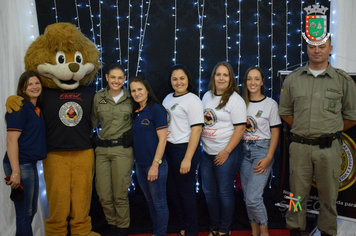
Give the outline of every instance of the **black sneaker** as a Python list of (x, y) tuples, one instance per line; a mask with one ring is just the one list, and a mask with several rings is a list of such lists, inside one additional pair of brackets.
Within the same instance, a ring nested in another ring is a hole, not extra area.
[(128, 236), (128, 228), (118, 228), (117, 226), (116, 235), (117, 236)]

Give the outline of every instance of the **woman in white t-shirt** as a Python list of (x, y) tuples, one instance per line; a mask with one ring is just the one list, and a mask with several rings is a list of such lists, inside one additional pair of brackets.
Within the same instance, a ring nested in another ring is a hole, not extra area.
[(244, 159), (241, 165), (240, 174), (242, 187), (248, 215), (252, 230), (252, 236), (268, 236), (268, 221), (267, 214), (262, 195), (273, 166), (273, 156), (278, 144), (279, 136), (279, 128), (281, 121), (278, 112), (278, 105), (273, 99), (269, 98), (264, 95), (264, 78), (262, 70), (258, 67), (250, 67), (246, 72), (243, 86), (244, 98), (247, 108), (247, 125), (243, 137), (243, 141)]
[(205, 194), (210, 218), (210, 226), (211, 230), (209, 236), (222, 235), (227, 235), (231, 234), (230, 227), (233, 216), (235, 199), (234, 198), (234, 182), (238, 166), (237, 146), (240, 141), (246, 126), (246, 107), (244, 102), (238, 93), (239, 91), (235, 81), (233, 69), (228, 62), (220, 62), (215, 67), (212, 74), (209, 86), (210, 90), (205, 94), (202, 101), (204, 109), (204, 126), (202, 134), (202, 141), (204, 149), (202, 159), (200, 164), (203, 190)]
[(163, 106), (166, 108), (168, 115), (168, 127), (166, 151), (166, 156), (168, 164), (168, 174), (167, 187), (168, 197), (173, 202), (175, 210), (175, 214), (178, 220), (180, 227), (180, 231), (178, 235), (195, 236), (199, 234), (197, 208), (197, 204), (195, 194), (195, 183), (196, 169), (201, 156), (201, 151), (199, 147), (199, 141), (204, 121), (202, 104), (200, 99), (195, 93), (192, 79), (187, 69), (182, 65), (177, 64), (171, 68), (169, 75), (169, 80), (174, 92), (167, 95), (163, 102)]

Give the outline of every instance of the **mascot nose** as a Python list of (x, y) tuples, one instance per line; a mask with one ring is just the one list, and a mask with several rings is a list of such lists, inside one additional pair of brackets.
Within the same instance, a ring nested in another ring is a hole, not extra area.
[(69, 67), (69, 69), (73, 72), (77, 72), (79, 69), (79, 65), (76, 63), (70, 63), (68, 67)]

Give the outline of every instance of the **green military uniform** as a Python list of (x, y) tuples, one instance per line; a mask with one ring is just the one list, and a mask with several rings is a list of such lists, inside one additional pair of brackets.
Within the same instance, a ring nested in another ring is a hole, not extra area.
[[(125, 148), (121, 145), (117, 146), (107, 147), (98, 146), (95, 151), (96, 153), (96, 189), (106, 217), (108, 224), (121, 228), (128, 228), (130, 223), (130, 215), (128, 195), (128, 189), (131, 183), (131, 172), (134, 162), (133, 151), (132, 147)], [(98, 136), (100, 140), (116, 140), (122, 138), (123, 133), (131, 129), (132, 121), (131, 110), (132, 112), (131, 99), (130, 94), (126, 88), (122, 87), (124, 94), (116, 103), (108, 92), (109, 86), (104, 89), (99, 91), (95, 94), (92, 111), (91, 119), (93, 127), (97, 127), (100, 121), (102, 129), (98, 131)]]
[[(281, 91), (279, 115), (293, 115), (293, 124), (291, 128), (291, 133), (302, 137), (311, 138), (316, 138), (326, 134), (332, 134), (343, 130), (343, 119), (356, 120), (356, 91), (355, 84), (351, 77), (342, 70), (334, 68), (329, 64), (325, 71), (316, 77), (309, 70), (309, 64), (292, 72), (285, 80)], [(304, 207), (307, 206), (313, 175), (314, 174), (318, 189), (319, 201), (321, 202), (326, 201), (330, 206), (330, 210), (327, 206), (319, 210), (318, 226), (319, 230), (330, 235), (337, 235), (337, 224), (336, 219), (337, 215), (336, 202), (338, 195), (340, 169), (342, 150), (342, 146), (339, 141), (334, 139), (330, 148), (320, 148), (319, 145), (309, 145), (296, 142), (292, 142), (289, 148), (290, 154), (290, 184), (291, 190), (295, 197), (301, 196), (301, 204), (304, 210), (296, 212), (288, 211), (286, 219), (287, 227), (293, 229), (299, 229), (304, 231), (306, 226), (306, 211)]]

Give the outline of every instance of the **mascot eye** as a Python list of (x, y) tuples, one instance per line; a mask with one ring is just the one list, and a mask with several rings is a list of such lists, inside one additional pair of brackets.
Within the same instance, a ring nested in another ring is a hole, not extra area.
[(81, 53), (80, 52), (76, 52), (75, 55), (75, 62), (80, 63), (82, 63), (83, 59), (83, 57)]
[(56, 55), (56, 60), (57, 64), (61, 64), (65, 63), (66, 59), (64, 52), (60, 51), (58, 51)]

